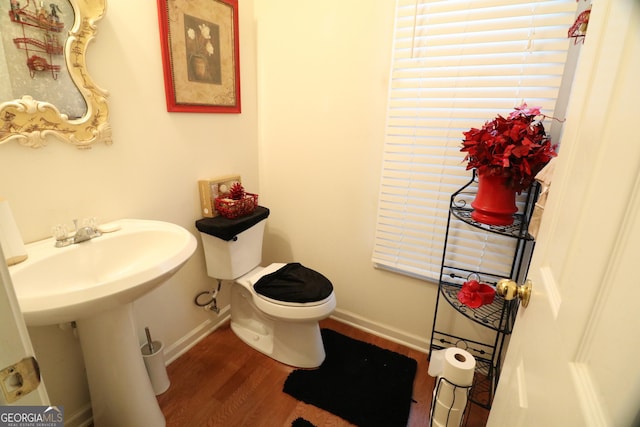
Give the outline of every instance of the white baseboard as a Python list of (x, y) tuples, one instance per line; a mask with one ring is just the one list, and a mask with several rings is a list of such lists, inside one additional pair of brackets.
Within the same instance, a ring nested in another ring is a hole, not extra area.
[(69, 415), (65, 414), (65, 419), (64, 423), (65, 427), (87, 427), (92, 426), (93, 420), (92, 415), (92, 411), (90, 401), (80, 409), (73, 414)]
[[(375, 322), (350, 312), (344, 310), (336, 309), (331, 317), (336, 320), (372, 334), (403, 345), (421, 352), (428, 353), (429, 347), (428, 340), (412, 334), (409, 334), (381, 323)], [(168, 365), (194, 346), (200, 341), (223, 324), (230, 319), (230, 306), (226, 306), (221, 311), (217, 318), (208, 320), (202, 323), (185, 335), (175, 343), (168, 347), (165, 353), (166, 364)]]
[(216, 329), (230, 318), (230, 306), (227, 306), (222, 309), (216, 318), (207, 320), (196, 327), (166, 349), (165, 354), (165, 363), (168, 365), (185, 353), (200, 341)]
[[(412, 334), (409, 334), (381, 323), (375, 322), (360, 316), (344, 310), (336, 309), (331, 317), (336, 320), (375, 335), (425, 353), (428, 353), (429, 347), (428, 340)], [(200, 341), (223, 324), (230, 319), (230, 306), (226, 306), (221, 311), (217, 318), (205, 321), (189, 332), (176, 342), (167, 348), (165, 355), (167, 365), (175, 360), (194, 346)]]
[(421, 337), (403, 332), (399, 330), (377, 322), (375, 322), (344, 310), (336, 309), (330, 317), (336, 320), (372, 334), (422, 352), (428, 353), (429, 347), (428, 340)]

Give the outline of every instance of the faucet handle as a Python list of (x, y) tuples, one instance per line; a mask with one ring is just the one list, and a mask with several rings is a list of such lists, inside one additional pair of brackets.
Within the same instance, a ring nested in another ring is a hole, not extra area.
[(74, 226), (76, 230), (77, 231), (79, 227), (80, 228), (89, 227), (92, 229), (97, 229), (98, 222), (96, 217), (90, 217), (86, 218), (78, 219), (73, 219)]
[(52, 236), (58, 241), (65, 240), (68, 236), (69, 233), (66, 225), (64, 224), (58, 224), (52, 227)]
[(98, 225), (98, 222), (96, 217), (88, 217), (90, 218), (86, 218), (83, 220), (84, 224), (82, 225), (91, 227), (94, 230), (96, 230)]

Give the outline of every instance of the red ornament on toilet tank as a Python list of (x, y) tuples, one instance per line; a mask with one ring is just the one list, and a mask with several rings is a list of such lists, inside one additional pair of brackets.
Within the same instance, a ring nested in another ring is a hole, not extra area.
[(243, 186), (238, 181), (232, 185), (229, 193), (226, 193), (219, 196), (214, 200), (214, 205), (217, 212), (226, 218), (233, 219), (251, 214), (255, 210), (258, 205), (258, 195), (256, 194), (246, 192)]

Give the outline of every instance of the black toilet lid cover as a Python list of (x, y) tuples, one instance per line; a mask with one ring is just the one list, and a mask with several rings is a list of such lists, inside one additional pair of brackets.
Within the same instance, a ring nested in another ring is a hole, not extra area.
[(262, 277), (254, 284), (254, 290), (259, 294), (272, 299), (280, 301), (298, 303), (304, 303), (320, 301), (329, 297), (333, 290), (331, 282), (322, 274), (303, 266), (299, 263), (289, 263), (278, 270)]

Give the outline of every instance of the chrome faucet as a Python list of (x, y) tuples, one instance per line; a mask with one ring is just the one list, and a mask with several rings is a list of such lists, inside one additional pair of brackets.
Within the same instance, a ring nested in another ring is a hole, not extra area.
[(100, 231), (95, 228), (91, 226), (85, 226), (75, 230), (76, 231), (72, 239), (74, 244), (80, 243), (101, 235)]
[(68, 234), (66, 226), (60, 225), (55, 226), (53, 230), (53, 234), (56, 240), (55, 247), (62, 247), (87, 241), (99, 236), (102, 234), (95, 225), (95, 221), (89, 221), (90, 225), (84, 225), (78, 228), (78, 219), (73, 219), (75, 231), (72, 235)]

